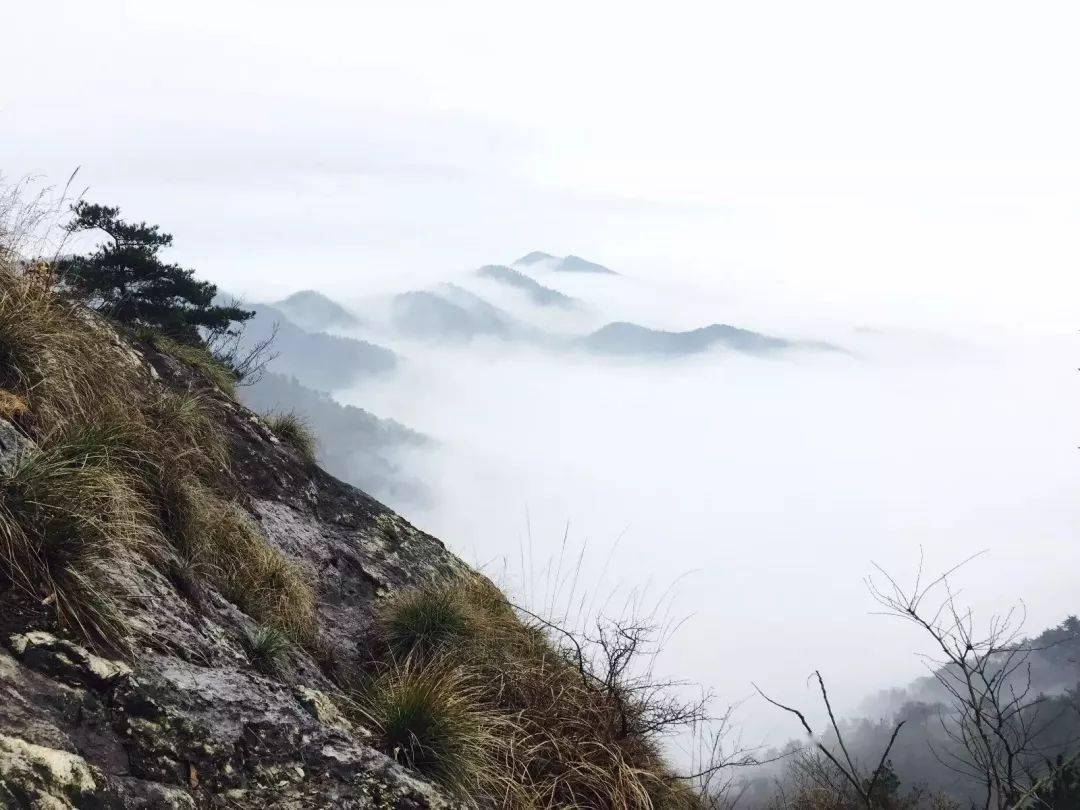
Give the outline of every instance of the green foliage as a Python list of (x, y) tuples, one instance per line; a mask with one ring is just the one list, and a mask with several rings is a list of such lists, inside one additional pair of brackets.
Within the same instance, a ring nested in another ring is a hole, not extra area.
[(67, 227), (70, 232), (101, 231), (109, 238), (91, 253), (64, 257), (55, 266), (65, 284), (101, 312), (125, 324), (151, 326), (185, 343), (198, 344), (200, 328), (213, 332), (227, 331), (233, 322), (243, 322), (254, 314), (234, 306), (219, 306), (212, 303), (218, 289), (213, 284), (195, 279), (193, 271), (161, 260), (158, 252), (172, 244), (172, 236), (161, 232), (159, 226), (121, 221), (118, 208), (80, 201), (72, 206), (73, 218)]
[(265, 418), (268, 425), (274, 434), (294, 450), (301, 459), (308, 463), (315, 463), (317, 454), (318, 442), (316, 434), (305, 418), (293, 411), (284, 412), (267, 414)]
[(265, 674), (273, 676), (278, 675), (281, 671), (289, 645), (289, 638), (278, 629), (272, 626), (261, 625), (249, 633), (246, 639), (249, 656), (254, 667)]

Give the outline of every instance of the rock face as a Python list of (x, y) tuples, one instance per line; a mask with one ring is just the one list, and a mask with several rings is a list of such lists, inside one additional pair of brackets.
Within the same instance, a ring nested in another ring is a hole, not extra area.
[[(0, 806), (35, 808), (451, 808), (458, 802), (366, 744), (370, 734), (340, 714), (334, 701), (336, 670), (360, 654), (377, 599), (411, 583), (438, 581), (468, 570), (438, 542), (368, 496), (302, 460), (277, 440), (255, 414), (215, 392), (230, 440), (239, 496), (272, 543), (308, 569), (319, 590), (320, 647), (330, 652), (316, 660), (293, 646), (279, 676), (267, 677), (251, 665), (244, 641), (254, 622), (212, 589), (197, 601), (183, 595), (163, 573), (142, 582), (134, 622), (147, 630), (135, 653), (123, 661), (88, 649), (56, 628), (49, 608), (0, 581)], [(147, 359), (163, 381), (188, 386), (192, 372), (169, 357), (148, 352)], [(28, 444), (11, 424), (0, 419), (0, 470)]]

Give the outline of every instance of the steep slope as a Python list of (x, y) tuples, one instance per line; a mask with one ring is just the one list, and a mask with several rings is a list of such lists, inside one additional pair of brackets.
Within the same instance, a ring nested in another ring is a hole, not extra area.
[(312, 808), (585, 807), (645, 810), (701, 806), (662, 759), (662, 731), (681, 718), (700, 719), (702, 711), (669, 698), (647, 679), (622, 675), (639, 642), (617, 649), (609, 667), (594, 672), (589, 643), (513, 605), (495, 586), (381, 503), (316, 466), (306, 434), (289, 420), (266, 421), (233, 400), (236, 376), (197, 341), (182, 343), (148, 327), (114, 324), (63, 293), (49, 273), (0, 266), (0, 805), (35, 808)]
[[(38, 511), (56, 500), (61, 510), (42, 514), (48, 520), (77, 518), (92, 481), (116, 482), (100, 493), (108, 499), (80, 532), (154, 518), (129, 509), (122, 523), (108, 521), (127, 485), (112, 469), (130, 438), (96, 427), (83, 435), (80, 467), (56, 465), (56, 451), (74, 446), (54, 438), (49, 426), (87, 414), (108, 415), (89, 399), (85, 405), (51, 398), (65, 381), (54, 377), (48, 390), (33, 386), (46, 354), (55, 374), (65, 374), (68, 346), (83, 341), (95, 375), (74, 379), (122, 381), (118, 400), (195, 404), (213, 417), (213, 430), (224, 439), (229, 465), (209, 473), (218, 490), (201, 490), (220, 510), (199, 532), (218, 532), (223, 521), (251, 527), (232, 541), (249, 543), (253, 557), (222, 549), (235, 564), (268, 566), (264, 586), (288, 589), (296, 576), (315, 584), (315, 633), (287, 646), (273, 676), (261, 670), (252, 641), (259, 629), (259, 594), (238, 590), (227, 598), (219, 584), (251, 572), (209, 569), (195, 576), (167, 546), (119, 545), (119, 537), (103, 536), (111, 547), (44, 547), (50, 555), (61, 553), (84, 573), (67, 570), (51, 584), (11, 566), (12, 545), (2, 547), (0, 573), (0, 806), (59, 808), (177, 808), (454, 807), (458, 803), (366, 744), (369, 732), (343, 717), (329, 697), (340, 692), (334, 675), (361, 655), (379, 597), (411, 584), (440, 582), (469, 572), (438, 540), (419, 531), (375, 500), (305, 461), (271, 433), (259, 417), (233, 401), (198, 370), (145, 342), (130, 342), (85, 312), (60, 310), (65, 340), (39, 331), (37, 349), (24, 349), (22, 325), (51, 323), (4, 288), (0, 301), (0, 347), (6, 396), (0, 426), (0, 473), (6, 542), (18, 542), (27, 507), (17, 494), (29, 482), (73, 482), (77, 490), (35, 490)], [(125, 606), (112, 643), (84, 638), (79, 617), (98, 616), (114, 595)], [(107, 458), (94, 455), (96, 446), (117, 448)], [(184, 405), (174, 418), (188, 419), (194, 406)], [(156, 480), (169, 469), (145, 468)], [(142, 470), (151, 458), (132, 456)], [(98, 571), (95, 559), (112, 567)]]
[(294, 412), (304, 418), (320, 439), (318, 453), (320, 463), (332, 474), (378, 497), (388, 499), (393, 503), (414, 502), (423, 497), (426, 490), (422, 483), (404, 474), (394, 459), (395, 451), (404, 447), (423, 445), (428, 439), (393, 420), (380, 418), (363, 409), (338, 403), (327, 394), (304, 386), (296, 378), (268, 372), (252, 386), (241, 388), (238, 393), (244, 404), (261, 413)]

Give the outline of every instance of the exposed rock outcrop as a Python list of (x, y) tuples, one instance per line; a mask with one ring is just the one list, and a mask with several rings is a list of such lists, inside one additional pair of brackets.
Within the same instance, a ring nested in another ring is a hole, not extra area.
[[(207, 389), (230, 439), (237, 498), (257, 520), (269, 541), (307, 569), (319, 592), (318, 662), (304, 649), (292, 646), (278, 676), (268, 677), (251, 664), (245, 643), (254, 621), (211, 588), (195, 600), (157, 569), (139, 581), (133, 624), (143, 630), (130, 657), (93, 650), (57, 630), (50, 607), (8, 583), (0, 582), (0, 806), (39, 808), (451, 808), (458, 802), (433, 785), (425, 782), (367, 744), (369, 732), (340, 714), (335, 701), (337, 668), (363, 653), (363, 640), (380, 597), (412, 583), (439, 581), (468, 569), (441, 544), (371, 498), (305, 462), (278, 440), (257, 416), (214, 389)], [(208, 388), (193, 371), (166, 355), (141, 346), (154, 375), (173, 386)], [(0, 419), (0, 471), (29, 446), (15, 425)]]

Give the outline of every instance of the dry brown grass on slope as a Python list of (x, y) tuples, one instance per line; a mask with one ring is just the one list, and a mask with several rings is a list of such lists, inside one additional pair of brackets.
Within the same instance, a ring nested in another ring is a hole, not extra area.
[(132, 631), (126, 607), (140, 565), (186, 566), (261, 621), (304, 643), (314, 637), (315, 595), (303, 572), (262, 536), (255, 521), (220, 492), (227, 488), (228, 449), (209, 400), (196, 393), (169, 391), (156, 381), (132, 349), (97, 316), (9, 264), (0, 267), (0, 388), (26, 406), (9, 417), (37, 444), (37, 450), (21, 459), (12, 473), (0, 479), (0, 576), (55, 607), (60, 623), (96, 644), (124, 647)]
[(422, 662), (407, 660), (380, 665), (364, 684), (351, 708), (376, 734), (384, 750), (402, 764), (418, 771), (457, 795), (467, 798), (485, 797), (505, 806), (536, 807), (524, 781), (514, 779), (508, 767), (508, 752), (516, 733), (512, 720), (485, 703), (484, 693), (467, 671), (453, 662), (434, 660)]
[[(398, 594), (382, 607), (378, 617), (375, 645), (383, 662), (375, 666), (402, 669), (414, 679), (433, 667), (489, 725), (500, 727), (500, 745), (473, 765), (471, 797), (511, 807), (575, 807), (639, 809), (697, 807), (694, 797), (669, 773), (653, 736), (626, 732), (623, 713), (637, 711), (633, 694), (612, 695), (565, 653), (556, 648), (542, 627), (522, 622), (498, 590), (478, 576), (445, 585), (430, 586)], [(392, 754), (400, 736), (383, 733), (382, 746)], [(367, 685), (359, 690), (358, 704), (371, 703)], [(500, 758), (497, 766), (484, 770), (492, 755)], [(438, 779), (438, 768), (427, 762), (427, 772)], [(455, 776), (455, 784), (469, 781)], [(428, 748), (440, 751), (434, 742)]]
[(215, 585), (226, 597), (259, 622), (280, 631), (297, 644), (311, 644), (314, 640), (317, 621), (315, 594), (306, 573), (282, 552), (265, 540), (254, 520), (236, 504), (222, 499), (191, 478), (181, 483), (177, 496), (181, 504), (182, 523), (176, 536), (181, 554), (201, 577)]
[(178, 341), (149, 329), (141, 329), (138, 335), (162, 352), (171, 356), (196, 370), (230, 397), (235, 397), (238, 377), (234, 371), (218, 359), (205, 346), (196, 346)]
[(290, 447), (307, 463), (315, 463), (318, 449), (318, 438), (308, 422), (300, 415), (292, 411), (267, 414), (264, 418), (273, 433)]
[(0, 480), (0, 567), (16, 585), (55, 606), (59, 623), (101, 646), (122, 646), (127, 635), (131, 577), (151, 559), (159, 559), (166, 545), (156, 526), (155, 518), (140, 490), (140, 482), (116, 463), (119, 436), (107, 431), (71, 430), (42, 448), (23, 454)]

